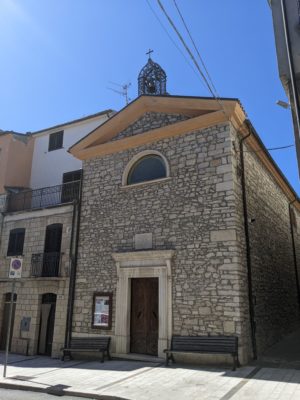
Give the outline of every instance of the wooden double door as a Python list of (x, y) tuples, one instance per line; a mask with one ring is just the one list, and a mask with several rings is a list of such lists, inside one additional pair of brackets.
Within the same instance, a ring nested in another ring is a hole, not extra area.
[(153, 355), (157, 355), (158, 351), (158, 278), (135, 278), (131, 280), (131, 320), (130, 343), (130, 352), (135, 353)]

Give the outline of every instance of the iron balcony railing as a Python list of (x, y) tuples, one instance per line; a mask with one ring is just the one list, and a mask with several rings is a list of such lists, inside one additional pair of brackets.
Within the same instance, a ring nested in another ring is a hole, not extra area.
[(1, 194), (0, 197), (0, 212), (4, 212), (6, 207), (6, 203), (7, 195), (5, 194)]
[(49, 253), (42, 253), (32, 254), (31, 265), (31, 276), (36, 277), (56, 277), (60, 276), (60, 267), (61, 263), (62, 253), (56, 252)]
[(6, 212), (11, 212), (44, 208), (58, 205), (71, 202), (78, 199), (79, 195), (80, 185), (80, 181), (73, 181), (75, 182), (65, 183), (60, 185), (49, 187), (31, 190), (22, 191), (17, 193), (11, 193), (7, 196), (6, 207)]

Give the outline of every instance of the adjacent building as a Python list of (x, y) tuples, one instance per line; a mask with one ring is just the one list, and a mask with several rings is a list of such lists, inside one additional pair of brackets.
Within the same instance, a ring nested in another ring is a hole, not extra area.
[(26, 135), (10, 131), (0, 131), (0, 195), (6, 192), (12, 191), (12, 192), (25, 189), (30, 187), (31, 164), (34, 144), (34, 137), (31, 135)]
[(281, 81), (289, 99), (291, 108), (295, 135), (299, 172), (300, 174), (300, 0), (268, 0), (272, 10), (273, 21), (275, 36), (279, 72)]
[(36, 132), (24, 135), (9, 132), (0, 134), (1, 154), (0, 158), (1, 184), (2, 197), (1, 195), (0, 278), (0, 348), (5, 349), (11, 293), (11, 280), (8, 275), (11, 259), (17, 257), (21, 258), (23, 263), (22, 278), (17, 281), (14, 297), (13, 320), (10, 341), (10, 347), (12, 351), (25, 354), (43, 354), (59, 356), (60, 349), (64, 344), (66, 336), (69, 292), (70, 288), (69, 282), (76, 257), (76, 245), (82, 171), (82, 162), (67, 152), (68, 148), (102, 123), (112, 114), (111, 109), (96, 114)]

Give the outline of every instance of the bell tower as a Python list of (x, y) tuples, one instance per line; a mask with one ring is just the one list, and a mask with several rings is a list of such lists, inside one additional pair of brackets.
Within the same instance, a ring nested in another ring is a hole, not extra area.
[(138, 95), (163, 95), (167, 94), (166, 89), (166, 81), (167, 77), (165, 71), (161, 68), (159, 64), (155, 63), (151, 58), (151, 54), (154, 50), (149, 50), (146, 54), (149, 56), (147, 64), (142, 68), (139, 74), (138, 79)]

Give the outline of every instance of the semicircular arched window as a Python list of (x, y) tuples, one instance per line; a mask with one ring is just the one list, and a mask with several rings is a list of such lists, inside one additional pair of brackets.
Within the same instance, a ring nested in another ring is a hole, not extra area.
[(167, 171), (165, 163), (162, 157), (158, 155), (154, 154), (150, 154), (140, 158), (134, 163), (129, 172), (127, 178), (127, 185), (135, 184), (164, 178), (167, 177)]

